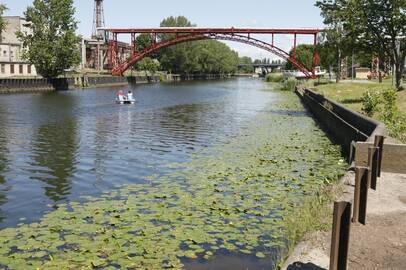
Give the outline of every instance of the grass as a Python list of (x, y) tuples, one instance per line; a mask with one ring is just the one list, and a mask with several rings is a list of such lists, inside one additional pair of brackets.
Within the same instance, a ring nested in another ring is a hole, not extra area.
[[(391, 78), (387, 78), (381, 83), (374, 81), (342, 81), (339, 83), (332, 83), (334, 82), (318, 85), (312, 80), (305, 82), (305, 86), (309, 87), (322, 94), (326, 97), (336, 101), (353, 110), (362, 113), (362, 106), (363, 108), (362, 99), (363, 94), (367, 91), (374, 93), (379, 91), (381, 92), (392, 87), (392, 82)], [(405, 123), (397, 123), (396, 126), (387, 125), (390, 135), (406, 143), (406, 132), (403, 131), (405, 126)], [(397, 92), (397, 104), (398, 110), (402, 115), (406, 115), (406, 90)], [(377, 113), (372, 117), (378, 120), (383, 121), (381, 113)], [(397, 127), (403, 127), (400, 129)]]
[[(309, 86), (326, 97), (334, 100), (339, 102), (343, 104), (347, 107), (358, 112), (362, 112), (362, 96), (364, 92), (369, 91), (373, 92), (376, 91), (381, 91), (385, 89), (390, 88), (392, 84), (391, 79), (386, 79), (381, 83), (374, 81), (368, 83), (360, 82), (345, 82), (325, 84), (316, 86)], [(401, 112), (406, 113), (406, 90), (398, 92), (398, 98), (397, 102), (398, 108)]]

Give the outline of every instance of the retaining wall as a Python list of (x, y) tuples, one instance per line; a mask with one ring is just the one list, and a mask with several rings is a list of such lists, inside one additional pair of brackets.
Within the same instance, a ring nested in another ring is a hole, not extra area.
[[(338, 103), (324, 97), (323, 96), (308, 89), (297, 89), (297, 93), (311, 113), (312, 113), (318, 122), (335, 141), (342, 146), (343, 152), (348, 155), (350, 161), (354, 158), (355, 166), (366, 166), (368, 158), (368, 147), (373, 145), (375, 135), (386, 135), (387, 133), (384, 125), (380, 122), (348, 109)], [(393, 143), (387, 140), (385, 143), (383, 151), (382, 170), (386, 172), (401, 173), (406, 173), (406, 162), (403, 161), (406, 159), (406, 145)], [(354, 147), (355, 153), (353, 158), (349, 156), (351, 147)], [(352, 141), (355, 144), (352, 146)]]
[(30, 79), (0, 79), (0, 93), (6, 93), (27, 92), (48, 91), (61, 90), (65, 90), (69, 88), (74, 86), (75, 82), (75, 78), (66, 78), (44, 79), (40, 79), (32, 78)]
[(155, 82), (159, 82), (160, 80), (159, 76), (142, 76), (126, 77), (104, 76), (76, 76), (78, 77), (66, 78), (42, 79), (34, 78), (23, 79), (15, 78), (0, 79), (0, 93), (36, 92), (62, 90), (67, 90), (77, 88), (112, 86), (117, 86), (122, 85)]

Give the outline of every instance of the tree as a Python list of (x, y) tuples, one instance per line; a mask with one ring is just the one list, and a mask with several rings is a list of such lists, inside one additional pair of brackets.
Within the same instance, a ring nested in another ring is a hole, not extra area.
[(365, 50), (377, 54), (382, 61), (385, 57), (389, 57), (395, 66), (396, 82), (396, 87), (400, 89), (406, 54), (406, 41), (400, 38), (406, 36), (406, 0), (354, 0), (350, 1), (346, 0), (321, 0), (316, 3), (316, 6), (320, 7), (325, 22), (328, 26), (341, 25), (344, 38), (351, 41), (353, 48)]
[(158, 71), (159, 67), (160, 66), (158, 61), (153, 59), (149, 57), (146, 57), (144, 58), (136, 64), (136, 69), (139, 70), (143, 70), (145, 73), (147, 77), (149, 72), (153, 74)]
[(23, 43), (25, 49), (23, 53), (23, 57), (33, 64), (34, 64), (39, 74), (47, 78), (56, 77), (64, 72), (65, 70), (73, 67), (80, 63), (80, 53), (78, 47), (80, 39), (75, 32), (77, 28), (77, 23), (74, 18), (75, 9), (73, 6), (73, 0), (34, 0), (33, 6), (29, 6), (24, 14), (31, 30), (30, 32), (19, 32), (18, 36)]
[[(219, 74), (234, 73), (237, 71), (238, 63), (238, 54), (230, 49), (226, 44), (213, 40), (203, 40), (178, 44), (161, 50), (157, 54), (160, 63), (163, 69), (171, 72), (191, 74), (208, 73)], [(161, 27), (196, 27), (186, 17), (180, 16), (178, 17), (170, 17), (165, 19), (160, 23)], [(168, 34), (158, 36), (158, 40), (160, 41), (174, 38), (174, 35)]]
[[(301, 44), (296, 47), (296, 56), (297, 60), (301, 62), (308, 70), (311, 70), (313, 66), (313, 57), (314, 47), (313, 45), (305, 44)], [(286, 65), (286, 69), (288, 70), (292, 70), (297, 68), (290, 62), (287, 62)], [(294, 52), (293, 47), (290, 51), (289, 55), (293, 58)]]
[[(0, 38), (1, 36), (1, 35), (5, 28), (6, 24), (6, 23), (3, 18), (3, 14), (7, 9), (7, 8), (4, 4), (0, 4)], [(0, 41), (1, 43), (1, 39)]]
[(239, 68), (239, 72), (248, 74), (250, 73), (254, 73), (253, 61), (252, 60), (250, 57), (244, 56), (239, 58), (239, 64), (244, 66)]

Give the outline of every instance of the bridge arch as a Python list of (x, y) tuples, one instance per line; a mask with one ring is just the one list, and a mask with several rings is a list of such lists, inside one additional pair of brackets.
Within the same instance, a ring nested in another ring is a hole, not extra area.
[[(122, 76), (125, 71), (143, 58), (161, 49), (182, 43), (209, 39), (231, 41), (242, 43), (256, 47), (267, 51), (291, 63), (308, 78), (311, 78), (315, 76), (314, 70), (310, 70), (296, 57), (295, 53), (293, 57), (289, 53), (274, 45), (246, 35), (231, 33), (189, 33), (191, 34), (177, 35), (175, 38), (158, 42), (153, 42), (152, 45), (140, 51), (133, 51), (130, 57), (121, 62), (118, 50), (118, 43), (115, 36), (115, 39), (109, 41), (109, 57), (113, 75)], [(156, 35), (153, 33), (153, 40), (156, 40)], [(315, 56), (317, 54), (315, 50)]]

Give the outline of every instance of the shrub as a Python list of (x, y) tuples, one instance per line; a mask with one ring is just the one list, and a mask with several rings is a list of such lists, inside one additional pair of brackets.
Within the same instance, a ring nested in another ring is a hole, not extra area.
[(378, 107), (380, 99), (380, 93), (378, 92), (374, 92), (366, 91), (363, 95), (361, 99), (362, 101), (362, 111), (366, 113), (368, 116), (372, 117), (377, 110), (378, 110)]
[(396, 102), (397, 100), (397, 94), (396, 90), (392, 89), (386, 89), (382, 94), (383, 107), (382, 110), (382, 117), (384, 122), (391, 122), (396, 121), (396, 119), (398, 115), (398, 110)]
[(297, 79), (293, 77), (289, 77), (288, 79), (283, 81), (282, 87), (281, 90), (288, 91), (295, 91), (296, 86), (298, 85), (298, 81)]
[(272, 82), (279, 83), (283, 81), (283, 75), (281, 74), (273, 74), (269, 73), (271, 74), (267, 74), (265, 80), (266, 78), (266, 82)]

